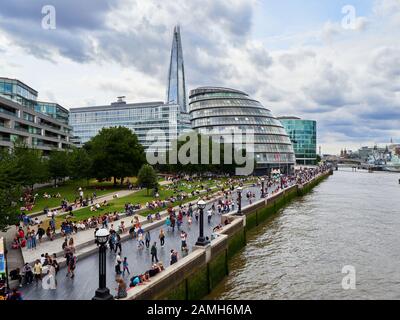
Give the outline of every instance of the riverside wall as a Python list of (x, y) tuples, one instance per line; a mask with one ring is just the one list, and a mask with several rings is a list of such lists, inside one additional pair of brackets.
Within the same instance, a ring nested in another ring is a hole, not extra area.
[(246, 245), (246, 232), (262, 223), (268, 218), (276, 213), (294, 198), (303, 196), (309, 192), (317, 185), (334, 172), (330, 171), (318, 176), (304, 185), (295, 185), (280, 192), (267, 199), (262, 199), (242, 209), (242, 215), (238, 216), (230, 214), (222, 216), (222, 220), (229, 219), (230, 223), (221, 230), (217, 238), (212, 241), (207, 247), (195, 247), (191, 253), (153, 278), (148, 284), (129, 289), (127, 300), (194, 300), (201, 299), (210, 293), (229, 272), (229, 260)]

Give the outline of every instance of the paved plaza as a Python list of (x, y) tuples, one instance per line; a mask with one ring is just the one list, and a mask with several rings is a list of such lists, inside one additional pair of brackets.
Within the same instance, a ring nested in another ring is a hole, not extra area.
[[(45, 300), (66, 299), (64, 300), (91, 299), (98, 286), (98, 255), (96, 250), (96, 253), (84, 258), (78, 260), (74, 279), (65, 276), (67, 272), (66, 268), (62, 268), (57, 275), (57, 289), (53, 290), (46, 290), (42, 289), (41, 283), (25, 286), (21, 289), (24, 299), (30, 300), (35, 299)], [(162, 261), (165, 267), (169, 266), (170, 249), (179, 251), (179, 258), (182, 258), (180, 232), (175, 228), (175, 232), (167, 231), (165, 224), (150, 230), (151, 242), (157, 241), (158, 255), (159, 260)], [(152, 265), (151, 260), (150, 249), (139, 249), (137, 245), (137, 241), (131, 239), (122, 243), (122, 259), (127, 256), (131, 275), (125, 275), (125, 281), (128, 283), (131, 276), (142, 273), (149, 269)], [(116, 255), (112, 252), (107, 251), (107, 285), (114, 295), (116, 287), (114, 265)], [(181, 229), (187, 232), (188, 236), (187, 242), (190, 250), (196, 242), (199, 233), (198, 224), (194, 218), (191, 227), (187, 223), (186, 217)], [(221, 222), (221, 216), (217, 213), (213, 215), (211, 223), (207, 223), (207, 216), (206, 212), (215, 201), (210, 201), (206, 207), (204, 217), (205, 236), (210, 237), (213, 228)], [(260, 200), (260, 187), (244, 187), (243, 194), (250, 190), (256, 194), (256, 200)], [(158, 235), (162, 227), (166, 233), (165, 246), (161, 249)], [(248, 206), (248, 200), (243, 196), (242, 203), (242, 207)], [(237, 192), (234, 191), (232, 198), (236, 200)], [(93, 231), (90, 230), (91, 236), (93, 240)], [(76, 238), (79, 233), (73, 236)], [(133, 217), (127, 217), (131, 220)]]

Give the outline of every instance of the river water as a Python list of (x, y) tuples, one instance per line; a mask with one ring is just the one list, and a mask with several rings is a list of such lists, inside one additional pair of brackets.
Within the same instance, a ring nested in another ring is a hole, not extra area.
[[(365, 171), (353, 172), (349, 169), (341, 169), (319, 185), (309, 194), (294, 201), (262, 225), (247, 234), (248, 245), (233, 258), (230, 264), (230, 275), (206, 298), (213, 299), (400, 299), (400, 186), (398, 182), (400, 175), (381, 172), (369, 173)], [(355, 272), (355, 289), (343, 289), (342, 280), (347, 274), (342, 272), (344, 266)]]

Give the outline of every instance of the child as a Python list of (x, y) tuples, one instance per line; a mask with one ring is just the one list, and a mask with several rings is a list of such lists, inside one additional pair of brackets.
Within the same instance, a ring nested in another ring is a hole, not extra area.
[(130, 271), (128, 265), (127, 257), (124, 257), (123, 264), (123, 276), (125, 276), (125, 271), (127, 271), (127, 272), (130, 276)]

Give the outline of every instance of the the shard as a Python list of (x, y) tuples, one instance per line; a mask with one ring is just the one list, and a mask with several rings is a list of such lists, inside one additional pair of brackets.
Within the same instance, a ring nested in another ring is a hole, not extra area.
[(175, 26), (174, 30), (170, 61), (168, 76), (167, 92), (166, 101), (167, 104), (178, 104), (180, 107), (180, 111), (186, 113), (188, 112), (187, 107), (186, 89), (185, 80), (184, 64), (180, 31), (180, 26)]

